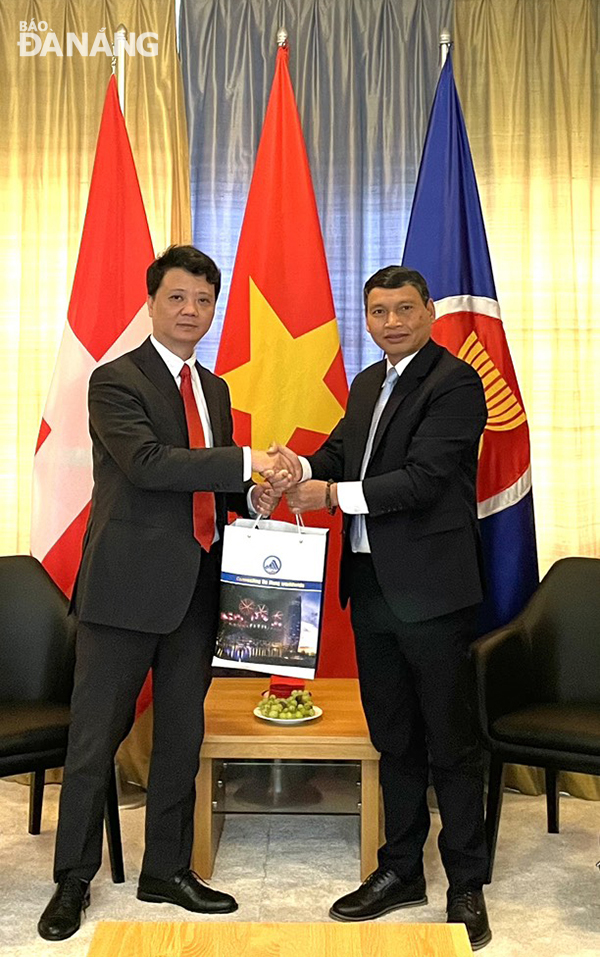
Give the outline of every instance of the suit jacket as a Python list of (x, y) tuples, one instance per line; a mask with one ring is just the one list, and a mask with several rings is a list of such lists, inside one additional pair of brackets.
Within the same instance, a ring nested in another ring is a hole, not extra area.
[(89, 380), (89, 424), (92, 441), (94, 484), (90, 515), (83, 546), (83, 553), (72, 605), (82, 621), (153, 633), (169, 633), (177, 627), (188, 609), (201, 566), (201, 548), (193, 536), (192, 493), (196, 490), (215, 491), (217, 526), (222, 537), (228, 507), (244, 511), (243, 494), (228, 503), (224, 493), (243, 493), (243, 452), (233, 444), (229, 392), (225, 382), (197, 364), (211, 422), (214, 449), (190, 449), (182, 399), (174, 379), (148, 338), (140, 347), (96, 369)]
[[(476, 475), (479, 441), (488, 415), (482, 382), (476, 371), (430, 339), (399, 377), (381, 416), (362, 487), (369, 509), (366, 522), (376, 576), (386, 600), (399, 619), (410, 622), (437, 617), (479, 602), (482, 597), (482, 567), (476, 508)], [(346, 414), (319, 450), (309, 459), (315, 479), (358, 480), (374, 407), (386, 373), (385, 359), (358, 374), (350, 390)], [(343, 607), (348, 600), (349, 515), (345, 515), (340, 592)]]

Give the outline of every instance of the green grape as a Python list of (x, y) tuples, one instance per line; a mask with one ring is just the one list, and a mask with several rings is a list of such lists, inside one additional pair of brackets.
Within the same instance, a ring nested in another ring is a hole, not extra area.
[(289, 721), (296, 721), (315, 716), (314, 705), (310, 691), (299, 689), (293, 689), (287, 698), (280, 698), (272, 694), (262, 697), (255, 708), (262, 716), (273, 719)]

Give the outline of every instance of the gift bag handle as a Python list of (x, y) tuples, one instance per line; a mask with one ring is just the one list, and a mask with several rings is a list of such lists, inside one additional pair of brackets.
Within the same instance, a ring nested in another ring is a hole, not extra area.
[[(301, 541), (304, 532), (305, 524), (301, 515), (299, 514), (295, 514), (295, 518), (299, 536)], [(255, 520), (253, 525), (249, 531), (248, 537), (250, 537), (251, 533), (257, 530), (259, 526), (261, 518), (267, 518), (259, 513)]]

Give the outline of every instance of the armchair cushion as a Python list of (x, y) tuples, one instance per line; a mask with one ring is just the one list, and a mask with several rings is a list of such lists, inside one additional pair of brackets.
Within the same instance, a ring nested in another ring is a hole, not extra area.
[(491, 727), (493, 737), (510, 744), (561, 752), (578, 753), (600, 756), (600, 706), (585, 704), (543, 703), (530, 705), (504, 715), (493, 721)]
[(25, 702), (23, 703), (0, 703), (0, 758), (6, 758), (17, 755), (25, 755), (47, 750), (66, 747), (70, 715), (68, 705), (42, 702)]

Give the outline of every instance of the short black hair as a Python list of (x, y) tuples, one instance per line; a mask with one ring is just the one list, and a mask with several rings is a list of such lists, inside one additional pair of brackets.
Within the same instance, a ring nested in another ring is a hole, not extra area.
[(368, 295), (373, 288), (393, 289), (400, 288), (406, 285), (410, 285), (417, 289), (425, 305), (431, 299), (426, 280), (418, 271), (399, 265), (390, 265), (380, 269), (367, 280), (364, 286), (363, 295), (365, 312), (367, 308)]
[(174, 245), (168, 247), (147, 269), (146, 280), (148, 295), (154, 298), (167, 271), (174, 268), (179, 268), (199, 277), (205, 277), (206, 282), (214, 286), (216, 303), (221, 287), (221, 273), (214, 261), (207, 255), (191, 245)]

